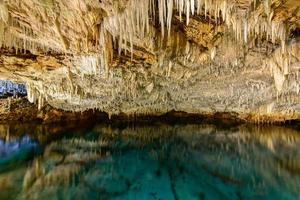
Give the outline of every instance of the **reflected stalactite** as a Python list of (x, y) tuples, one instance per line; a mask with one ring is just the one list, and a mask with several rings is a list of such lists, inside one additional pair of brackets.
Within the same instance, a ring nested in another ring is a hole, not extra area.
[[(272, 194), (266, 192), (264, 196), (269, 197), (275, 194), (280, 196), (284, 192), (294, 198), (298, 191), (299, 151), (298, 147), (300, 140), (298, 130), (273, 126), (259, 126), (243, 125), (224, 127), (211, 124), (183, 124), (171, 125), (167, 124), (123, 126), (99, 124), (90, 129), (78, 130), (60, 139), (51, 139), (52, 133), (46, 131), (45, 137), (49, 134), (48, 142), (44, 142), (43, 138), (38, 139), (45, 146), (42, 154), (38, 154), (29, 164), (18, 169), (11, 169), (16, 173), (20, 173), (21, 181), (15, 177), (10, 176), (10, 170), (0, 175), (0, 188), (10, 188), (16, 192), (11, 194), (23, 199), (39, 198), (45, 195), (55, 195), (63, 191), (64, 198), (71, 198), (75, 195), (86, 195), (84, 199), (92, 194), (108, 197), (130, 196), (139, 193), (149, 195), (143, 190), (149, 190), (150, 185), (156, 185), (164, 191), (163, 195), (175, 195), (181, 199), (183, 194), (190, 195), (199, 192), (199, 188), (206, 188), (205, 195), (214, 195), (215, 193), (208, 192), (220, 188), (223, 199), (228, 195), (231, 187), (247, 185), (251, 192), (239, 191), (243, 196), (248, 197), (257, 193), (257, 189), (265, 191), (273, 190)], [(19, 137), (10, 133), (10, 142)], [(6, 185), (2, 183), (5, 178), (9, 180)], [(186, 184), (190, 187), (181, 187)], [(223, 190), (218, 186), (222, 184)], [(7, 137), (5, 132), (2, 137)], [(197, 188), (192, 187), (197, 183)], [(5, 191), (0, 196), (6, 195)], [(2, 132), (9, 130), (4, 128)], [(16, 130), (12, 126), (11, 130)]]
[[(130, 195), (130, 185), (138, 184), (129, 175), (122, 175), (124, 166), (128, 171), (122, 160), (124, 159), (128, 162), (135, 161), (129, 166), (137, 171), (141, 169), (154, 173), (152, 181), (156, 180), (155, 176), (165, 176), (164, 170), (170, 170), (168, 173), (170, 177), (172, 192), (176, 192), (176, 195), (181, 195), (181, 191), (176, 185), (180, 183), (182, 173), (189, 178), (193, 174), (193, 180), (198, 176), (196, 171), (201, 171), (201, 176), (213, 177), (226, 185), (242, 185), (247, 183), (248, 187), (265, 190), (269, 187), (275, 187), (283, 181), (275, 178), (274, 173), (280, 176), (293, 176), (299, 168), (299, 158), (297, 154), (300, 138), (297, 130), (268, 126), (264, 127), (243, 125), (226, 129), (213, 125), (179, 125), (173, 126), (169, 125), (126, 127), (121, 128), (98, 125), (91, 130), (89, 137), (83, 136), (51, 142), (46, 148), (42, 157), (32, 163), (31, 167), (27, 170), (24, 180), (22, 198), (31, 198), (33, 194), (42, 194), (46, 186), (57, 188), (61, 187), (72, 188), (80, 187), (82, 189), (87, 188), (94, 192), (101, 191), (103, 195)], [(284, 179), (286, 186), (279, 187), (289, 187), (294, 193), (296, 189), (294, 184), (296, 179)], [(114, 190), (108, 186), (118, 177), (119, 186), (114, 185)], [(128, 189), (123, 191), (123, 181), (127, 182)], [(247, 178), (246, 172), (255, 174)], [(148, 168), (142, 165), (149, 162)], [(160, 163), (156, 169), (154, 163)], [(145, 159), (143, 153), (146, 153), (147, 159)], [(176, 170), (179, 170), (181, 175), (178, 175)], [(152, 164), (155, 169), (151, 169)]]

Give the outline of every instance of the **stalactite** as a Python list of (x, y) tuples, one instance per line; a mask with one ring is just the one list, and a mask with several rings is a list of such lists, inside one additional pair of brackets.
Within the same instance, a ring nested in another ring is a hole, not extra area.
[(43, 95), (40, 94), (38, 98), (38, 110), (41, 110), (44, 105), (44, 99)]
[(4, 40), (5, 25), (5, 23), (4, 22), (0, 20), (0, 49), (2, 47)]
[(171, 27), (172, 20), (173, 10), (173, 0), (168, 0), (168, 4), (167, 2), (168, 6), (167, 5), (168, 9), (167, 18), (167, 23), (168, 37), (170, 37)]
[(276, 88), (278, 93), (280, 94), (281, 93), (283, 89), (283, 85), (285, 81), (285, 76), (283, 72), (277, 64), (272, 60), (270, 60), (270, 65), (273, 75), (275, 83)]
[(34, 84), (29, 83), (26, 85), (27, 95), (28, 101), (32, 103), (35, 103), (37, 99), (37, 92), (34, 86), (32, 85)]
[(31, 26), (31, 25), (19, 20), (19, 19), (12, 17), (10, 17), (10, 19), (8, 23), (7, 22), (7, 27), (4, 34), (5, 34), (5, 40), (3, 45), (7, 47), (14, 47), (16, 50), (16, 52), (23, 50), (24, 52), (29, 51), (33, 53), (37, 53), (38, 49), (41, 52), (47, 52), (51, 51), (56, 52), (64, 52), (64, 48), (61, 46), (61, 42), (60, 41), (48, 40), (43, 40), (39, 39), (40, 36), (35, 33), (34, 32)]
[(4, 1), (2, 0), (0, 2), (0, 21), (4, 21), (2, 22), (7, 23), (9, 16), (7, 7)]
[(7, 25), (9, 17), (8, 11), (7, 7), (3, 1), (4, 0), (1, 0), (0, 3), (0, 48), (1, 48), (5, 39), (4, 36), (5, 32), (5, 28)]
[(165, 33), (164, 29), (165, 25), (164, 24), (164, 9), (163, 11), (164, 6), (162, 5), (166, 2), (163, 0), (159, 0), (159, 9), (158, 7), (159, 11), (159, 21), (161, 25), (161, 29), (162, 37), (164, 37), (164, 31)]
[(213, 47), (211, 50), (211, 60), (215, 60), (214, 59), (216, 55), (216, 47)]
[(110, 49), (107, 48), (107, 44), (106, 40), (107, 36), (106, 35), (108, 34), (104, 27), (102, 25), (100, 32), (99, 40), (100, 46), (100, 64), (99, 69), (100, 67), (100, 72), (101, 74), (101, 70), (104, 69), (106, 73), (106, 78), (108, 75), (109, 66), (108, 63), (108, 53), (106, 52), (112, 51), (112, 45), (109, 45)]

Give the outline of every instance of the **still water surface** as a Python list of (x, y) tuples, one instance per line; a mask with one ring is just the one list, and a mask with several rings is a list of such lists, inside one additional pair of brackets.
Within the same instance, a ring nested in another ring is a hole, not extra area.
[(0, 199), (79, 199), (135, 199), (140, 200), (147, 199), (160, 200), (241, 199), (273, 199), (295, 200), (300, 199), (300, 131), (296, 129), (272, 126), (257, 126), (243, 125), (222, 127), (210, 124), (187, 124), (121, 125), (117, 126), (101, 124), (86, 127), (52, 126), (13, 124), (15, 125), (0, 125)]

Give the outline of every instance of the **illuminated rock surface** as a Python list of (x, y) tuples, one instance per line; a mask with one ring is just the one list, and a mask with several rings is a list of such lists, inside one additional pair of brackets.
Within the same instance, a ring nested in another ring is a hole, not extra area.
[(299, 83), (300, 31), (300, 5), (298, 0), (281, 1), (277, 0), (175, 0), (77, 0), (0, 0), (0, 78), (26, 84), (29, 101), (37, 104), (40, 109), (47, 103), (56, 108), (72, 111), (82, 111), (90, 109), (97, 109), (111, 114), (144, 115), (150, 114), (159, 115), (172, 110), (200, 114), (210, 114), (218, 112), (237, 113), (238, 117), (254, 121), (283, 121), (289, 119), (298, 119), (300, 112)]

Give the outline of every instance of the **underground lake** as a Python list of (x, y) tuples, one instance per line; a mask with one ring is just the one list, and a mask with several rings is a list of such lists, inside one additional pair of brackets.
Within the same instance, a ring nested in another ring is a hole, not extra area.
[(296, 127), (267, 126), (243, 124), (235, 125), (174, 123), (170, 124), (159, 123), (145, 124), (126, 123), (116, 124), (109, 124), (105, 123), (73, 126), (63, 125), (44, 125), (32, 124), (4, 124), (0, 126), (0, 199), (129, 199), (148, 200), (225, 199), (278, 199), (295, 200), (300, 199), (300, 129)]
[(0, 0), (0, 200), (300, 200), (300, 0)]

